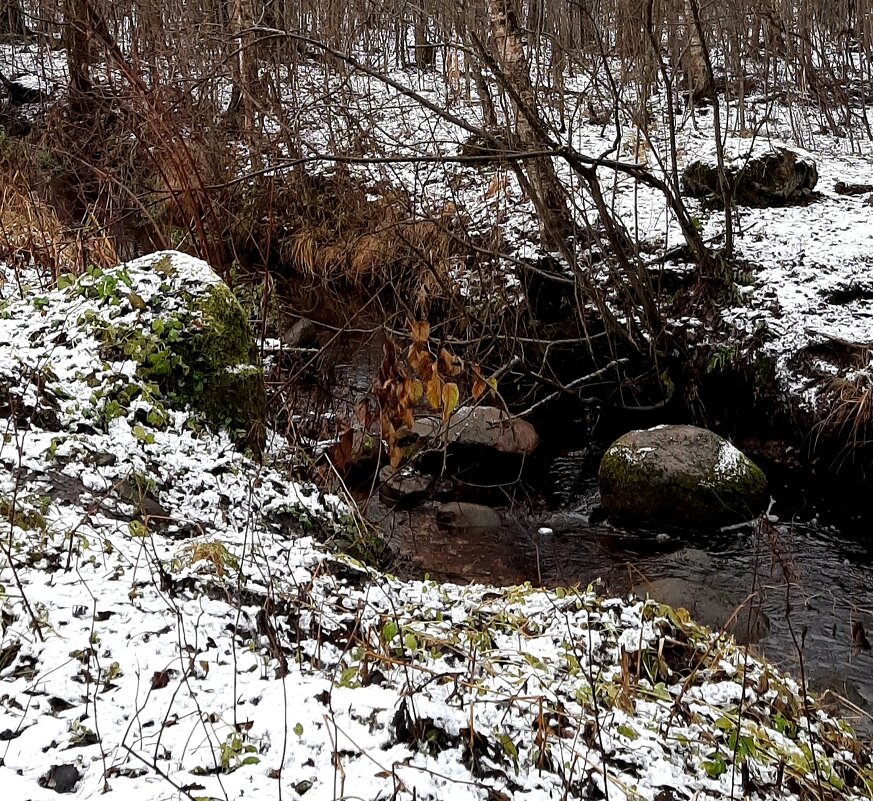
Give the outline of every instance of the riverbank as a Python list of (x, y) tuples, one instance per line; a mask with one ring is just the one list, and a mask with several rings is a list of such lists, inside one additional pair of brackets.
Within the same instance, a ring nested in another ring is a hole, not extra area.
[(99, 420), (91, 412), (122, 375), (127, 386), (138, 383), (142, 365), (107, 360), (98, 320), (145, 324), (152, 334), (180, 310), (175, 300), (198, 295), (198, 280), (214, 285), (204, 264), (168, 253), (52, 290), (6, 271), (0, 329), (0, 372), (11, 407), (5, 422), (0, 486), (9, 533), (4, 537), (0, 731), (4, 744), (0, 781), (15, 798), (50, 799), (60, 792), (144, 800), (171, 792), (191, 798), (296, 797), (335, 799), (343, 796), (481, 799), (576, 797), (717, 799), (742, 791), (763, 798), (870, 798), (870, 754), (866, 745), (803, 693), (795, 681), (670, 608), (651, 601), (602, 596), (597, 587), (553, 590), (401, 581), (326, 549), (311, 533), (328, 540), (356, 525), (341, 502), (293, 479), (292, 454), (268, 432), (263, 465), (240, 450), (244, 443), (189, 408), (165, 406), (162, 420), (149, 412), (170, 396), (136, 394)]

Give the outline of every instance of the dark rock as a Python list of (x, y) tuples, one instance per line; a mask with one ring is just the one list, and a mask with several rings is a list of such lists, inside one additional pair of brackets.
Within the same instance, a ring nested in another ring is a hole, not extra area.
[(856, 184), (839, 181), (835, 183), (834, 190), (837, 194), (851, 196), (866, 194), (873, 192), (873, 184)]
[(440, 505), (436, 515), (437, 523), (443, 527), (463, 529), (478, 528), (496, 528), (502, 525), (502, 519), (500, 514), (490, 507), (479, 504), (464, 502), (451, 502)]
[(423, 475), (408, 467), (397, 470), (389, 465), (380, 470), (379, 475), (380, 483), (380, 496), (385, 504), (392, 506), (412, 506), (428, 498), (435, 481), (433, 477)]
[(3, 85), (8, 95), (10, 104), (14, 106), (40, 102), (48, 100), (48, 93), (34, 76), (24, 75), (10, 79), (0, 77), (0, 81)]
[(53, 790), (58, 793), (71, 793), (75, 791), (76, 785), (82, 776), (74, 764), (62, 764), (53, 767), (37, 782), (43, 787)]
[[(745, 160), (735, 160), (725, 165), (726, 177), (733, 191), (733, 198), (738, 204), (757, 207), (776, 206), (807, 201), (811, 198), (818, 179), (817, 167), (814, 162), (784, 148), (777, 148), (767, 153)], [(682, 175), (682, 193), (692, 197), (710, 197), (714, 203), (720, 203), (722, 197), (717, 166), (715, 163), (698, 160), (687, 166)]]
[(854, 706), (861, 709), (866, 709), (870, 706), (861, 694), (853, 681), (841, 671), (823, 669), (815, 674), (808, 684), (809, 690), (817, 694), (826, 705), (831, 705), (838, 709), (843, 706), (841, 702), (843, 698)]
[(411, 432), (419, 438), (434, 443), (444, 443), (452, 446), (473, 447), (491, 449), (503, 454), (522, 456), (530, 455), (539, 444), (539, 436), (531, 424), (526, 421), (510, 417), (505, 411), (492, 407), (479, 406), (475, 407), (463, 407), (454, 413), (447, 424), (438, 418), (432, 417), (417, 418)]
[(319, 330), (317, 325), (313, 321), (306, 317), (302, 317), (286, 332), (282, 336), (282, 342), (284, 346), (291, 348), (304, 348), (313, 345), (317, 340)]
[[(471, 134), (459, 147), (459, 152), (462, 157), (468, 159), (470, 163), (482, 166), (499, 164), (505, 161), (506, 146), (502, 144), (506, 139), (506, 132), (499, 128), (485, 130), (485, 135), (478, 133)], [(510, 148), (515, 143), (507, 143)], [(491, 137), (499, 143), (495, 144)]]
[(767, 480), (760, 468), (727, 441), (710, 431), (692, 426), (660, 426), (649, 430), (629, 432), (614, 442), (602, 457), (598, 477), (603, 508), (611, 519), (646, 525), (702, 530), (718, 528), (751, 519), (764, 511), (769, 499)]

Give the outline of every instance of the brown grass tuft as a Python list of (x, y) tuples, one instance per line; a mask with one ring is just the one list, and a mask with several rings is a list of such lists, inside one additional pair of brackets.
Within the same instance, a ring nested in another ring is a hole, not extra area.
[(30, 183), (23, 168), (12, 173), (12, 178), (0, 192), (0, 254), (12, 264), (33, 264), (57, 280), (60, 274), (79, 275), (89, 264), (103, 268), (115, 265), (119, 262), (113, 244), (93, 218), (89, 217), (82, 226), (62, 222), (55, 208), (44, 201), (30, 187)]
[(372, 287), (390, 284), (399, 289), (429, 287), (434, 288), (447, 274), (452, 258), (457, 257), (459, 249), (446, 229), (435, 221), (413, 218), (408, 197), (396, 190), (385, 190), (378, 197), (346, 173), (314, 176), (298, 171), (278, 178), (261, 179), (254, 185), (240, 189), (230, 201), (231, 237), (237, 251), (243, 253), (257, 251), (262, 259), (280, 270), (292, 271), (319, 283), (343, 282), (351, 285)]
[(853, 461), (855, 456), (868, 448), (873, 442), (873, 378), (869, 372), (860, 370), (849, 377), (834, 377), (827, 380), (823, 390), (823, 404), (830, 411), (820, 425), (820, 434), (827, 434), (829, 438), (836, 438), (845, 442), (841, 454), (841, 460)]

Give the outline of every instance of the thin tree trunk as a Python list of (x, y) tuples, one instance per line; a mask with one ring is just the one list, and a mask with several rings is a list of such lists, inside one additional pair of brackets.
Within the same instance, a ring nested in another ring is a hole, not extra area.
[[(530, 79), (529, 65), (516, 15), (510, 4), (510, 0), (488, 0), (486, 4), (490, 27), (495, 44), (497, 61), (512, 92), (512, 104), (516, 133), (521, 144), (531, 148), (540, 148), (549, 145), (531, 122), (537, 115), (537, 105), (535, 91)], [(573, 231), (573, 219), (567, 204), (566, 194), (557, 177), (551, 157), (543, 157), (529, 160), (527, 168), (530, 182), (538, 198), (533, 198), (537, 203), (541, 226), (541, 236), (548, 247), (563, 249), (565, 240)]]
[(92, 60), (91, 16), (87, 5), (81, 0), (65, 0), (64, 6), (65, 38), (69, 79), (70, 108), (75, 112), (85, 110), (93, 93), (93, 86), (90, 76), (89, 66)]
[(694, 10), (692, 6), (692, 0), (684, 0), (685, 34), (686, 40), (685, 65), (685, 72), (690, 96), (692, 103), (703, 98), (711, 97), (714, 93), (714, 88), (707, 72), (704, 46), (699, 34), (699, 30), (694, 21)]

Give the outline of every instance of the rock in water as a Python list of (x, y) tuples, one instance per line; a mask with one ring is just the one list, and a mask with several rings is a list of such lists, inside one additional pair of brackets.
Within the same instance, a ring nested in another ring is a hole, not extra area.
[(531, 424), (521, 419), (512, 417), (502, 410), (494, 407), (478, 406), (460, 408), (452, 416), (447, 424), (434, 417), (417, 418), (413, 427), (413, 434), (421, 439), (446, 442), (450, 445), (473, 448), (491, 449), (499, 453), (528, 457), (539, 445), (539, 436)]
[(649, 430), (629, 432), (614, 442), (605, 453), (601, 461), (598, 477), (603, 508), (610, 518), (637, 524), (675, 528), (712, 529), (751, 519), (765, 510), (769, 497), (767, 481), (761, 469), (731, 444), (711, 431), (691, 426), (660, 426)]
[(455, 501), (443, 504), (439, 507), (436, 517), (438, 524), (447, 528), (467, 529), (498, 528), (502, 522), (500, 514), (493, 508), (479, 504)]
[[(771, 151), (746, 159), (734, 159), (725, 165), (726, 176), (733, 187), (733, 200), (743, 205), (758, 207), (777, 206), (809, 200), (818, 180), (817, 167), (811, 159), (784, 148), (776, 148)], [(721, 194), (717, 164), (699, 160), (688, 165), (682, 175), (682, 194), (694, 197), (711, 196), (714, 202), (720, 202)]]

